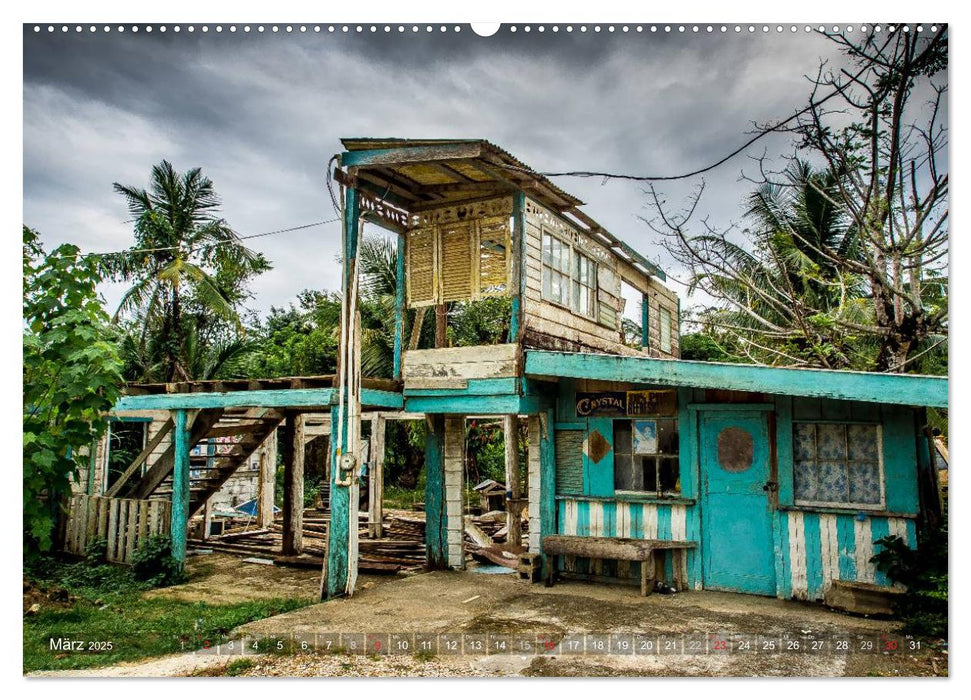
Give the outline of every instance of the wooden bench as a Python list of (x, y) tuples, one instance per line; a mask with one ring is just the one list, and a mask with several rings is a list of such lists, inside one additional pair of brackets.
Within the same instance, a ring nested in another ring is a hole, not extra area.
[[(684, 590), (687, 586), (685, 581), (681, 580), (682, 562), (685, 550), (696, 547), (696, 542), (685, 541), (653, 540), (555, 535), (543, 537), (542, 550), (547, 557), (558, 555), (583, 557), (604, 560), (621, 560), (641, 562), (641, 596), (649, 596), (654, 587), (656, 567), (654, 552), (672, 550), (674, 569), (674, 587), (678, 590)], [(553, 586), (556, 575), (556, 567), (551, 560), (548, 567), (547, 587)]]

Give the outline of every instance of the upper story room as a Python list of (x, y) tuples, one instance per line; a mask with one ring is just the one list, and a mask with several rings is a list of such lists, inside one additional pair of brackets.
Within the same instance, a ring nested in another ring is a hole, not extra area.
[[(496, 347), (480, 355), (482, 361), (518, 363), (523, 350), (538, 349), (679, 358), (679, 299), (665, 284), (665, 272), (579, 209), (583, 203), (499, 147), (483, 140), (347, 139), (335, 174), (348, 193), (352, 187), (361, 219), (400, 234), (398, 276), (405, 281), (399, 290), (399, 308), (409, 310), (396, 333), (396, 374), (405, 378), (449, 358), (451, 309), (494, 299), (491, 309), (506, 308), (504, 326), (494, 334)], [(417, 349), (417, 330), (434, 316), (435, 349)], [(452, 352), (457, 363), (468, 362), (469, 353)]]

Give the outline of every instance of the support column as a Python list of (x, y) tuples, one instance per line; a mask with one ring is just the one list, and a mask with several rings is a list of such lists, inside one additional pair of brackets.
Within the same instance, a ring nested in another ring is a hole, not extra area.
[(523, 315), (522, 300), (524, 292), (526, 275), (523, 268), (525, 261), (525, 194), (521, 190), (513, 195), (513, 229), (511, 233), (511, 266), (510, 287), (512, 291), (511, 300), (511, 310), (509, 331), (507, 342), (512, 343), (520, 342), (523, 325)]
[(642, 293), (641, 305), (642, 327), (642, 348), (646, 350), (650, 350), (650, 322), (649, 295), (646, 293)]
[(506, 543), (519, 546), (522, 538), (521, 523), (521, 493), (520, 482), (521, 478), (518, 445), (518, 416), (506, 414), (503, 418), (503, 428), (505, 455), (506, 503), (506, 522), (507, 530)]
[(172, 501), (172, 508), (170, 526), (171, 548), (173, 558), (183, 567), (185, 561), (190, 489), (189, 480), (189, 462), (190, 440), (187, 425), (187, 410), (178, 408), (174, 413), (173, 443), (174, 455)]
[(435, 348), (442, 348), (446, 347), (447, 341), (447, 310), (445, 304), (437, 304), (435, 307), (435, 331), (434, 336)]
[(264, 441), (260, 448), (259, 465), (259, 474), (257, 504), (257, 527), (262, 528), (269, 528), (274, 522), (275, 491), (277, 459), (277, 431), (275, 428)]
[(405, 293), (405, 258), (406, 252), (404, 234), (399, 234), (397, 242), (396, 275), (395, 318), (393, 356), (393, 377), (396, 381), (401, 379), (401, 374), (404, 327)]
[(386, 419), (380, 415), (376, 415), (372, 423), (370, 450), (369, 489), (369, 537), (374, 538), (383, 538), (383, 498)]
[(302, 413), (288, 411), (286, 415), (286, 425), (284, 445), (284, 491), (282, 552), (284, 556), (294, 556), (301, 553), (303, 546), (302, 537), (304, 488), (304, 417)]
[[(338, 367), (337, 404), (331, 406), (331, 448), (330, 523), (328, 529), (327, 548), (321, 584), (321, 597), (330, 598), (353, 594), (357, 577), (360, 450), (360, 401), (361, 375), (360, 356), (361, 340), (358, 295), (358, 245), (362, 221), (358, 191), (349, 186), (344, 193), (342, 239), (342, 300)], [(356, 178), (356, 170), (351, 167), (347, 175), (350, 182)]]
[[(541, 552), (542, 537), (556, 533), (555, 476), (554, 427), (554, 410), (547, 410), (529, 418), (529, 439), (530, 521), (529, 550)], [(542, 577), (546, 579), (549, 569), (554, 564), (544, 555)]]
[(464, 525), (462, 491), (465, 455), (465, 416), (453, 417), (445, 417), (444, 478), (447, 554), (447, 564), (453, 568), (465, 568), (464, 539)]
[(425, 445), (425, 463), (426, 477), (425, 500), (426, 538), (426, 566), (430, 569), (441, 569), (447, 567), (447, 523), (445, 507), (445, 495), (444, 448), (445, 440), (444, 417), (439, 414), (427, 416), (428, 427)]

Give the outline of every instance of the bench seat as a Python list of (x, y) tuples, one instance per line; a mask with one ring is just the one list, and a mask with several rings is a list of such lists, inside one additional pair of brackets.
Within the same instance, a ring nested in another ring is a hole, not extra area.
[[(677, 590), (685, 590), (686, 582), (680, 580), (681, 560), (686, 550), (697, 546), (696, 542), (680, 540), (662, 540), (574, 536), (566, 535), (552, 535), (542, 538), (542, 549), (544, 554), (548, 556), (562, 555), (604, 560), (621, 560), (641, 562), (641, 596), (649, 596), (654, 587), (655, 563), (655, 552), (671, 549), (674, 560), (675, 579), (674, 583)], [(547, 586), (552, 586), (556, 576), (556, 568), (551, 561), (548, 567)]]

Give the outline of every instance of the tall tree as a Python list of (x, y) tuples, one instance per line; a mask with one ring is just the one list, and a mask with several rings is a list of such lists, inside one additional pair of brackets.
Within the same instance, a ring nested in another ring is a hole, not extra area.
[[(146, 189), (114, 183), (115, 191), (124, 197), (134, 221), (135, 244), (129, 251), (105, 257), (106, 271), (115, 279), (131, 283), (116, 312), (116, 319), (126, 315), (137, 317), (142, 325), (140, 346), (155, 345), (161, 356), (161, 381), (173, 381), (193, 378), (186, 345), (191, 327), (212, 316), (241, 328), (238, 306), (245, 293), (245, 281), (271, 267), (265, 258), (244, 246), (235, 232), (218, 214), (221, 202), (210, 179), (198, 167), (179, 174), (168, 161), (163, 161), (152, 168), (150, 187)], [(186, 303), (194, 304), (200, 312), (187, 324)]]
[[(784, 172), (774, 172), (766, 159), (759, 159), (758, 191), (748, 210), (759, 225), (746, 231), (714, 228), (705, 220), (703, 233), (692, 233), (688, 225), (698, 205), (703, 185), (682, 213), (671, 213), (654, 187), (649, 192), (656, 215), (649, 223), (665, 235), (668, 250), (691, 270), (693, 283), (715, 301), (700, 316), (731, 342), (727, 344), (757, 362), (835, 367), (853, 366), (885, 372), (905, 372), (917, 360), (947, 341), (947, 305), (940, 288), (946, 273), (948, 246), (947, 95), (947, 26), (932, 32), (907, 31), (902, 27), (883, 33), (872, 32), (857, 39), (841, 34), (825, 34), (846, 54), (846, 65), (836, 70), (822, 64), (814, 80), (808, 106), (792, 119), (764, 127), (765, 132), (790, 132), (798, 148)], [(806, 167), (802, 160), (813, 162), (816, 169)]]

